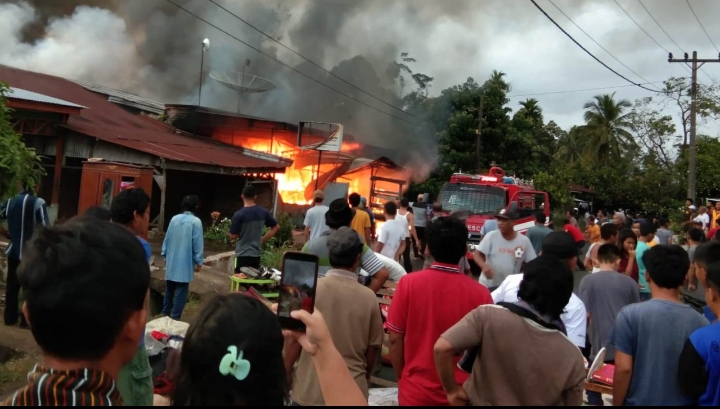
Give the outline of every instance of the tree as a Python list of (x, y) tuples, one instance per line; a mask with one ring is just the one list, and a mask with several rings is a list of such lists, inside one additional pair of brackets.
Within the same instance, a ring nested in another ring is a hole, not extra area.
[(558, 148), (554, 156), (555, 159), (572, 165), (577, 162), (582, 158), (583, 147), (581, 137), (582, 132), (580, 127), (573, 127), (570, 131), (560, 136), (560, 137), (557, 143)]
[(543, 124), (543, 117), (542, 110), (539, 105), (539, 100), (532, 98), (521, 102), (519, 104), (521, 108), (516, 115), (522, 115), (526, 117), (535, 123)]
[(409, 65), (418, 61), (414, 58), (410, 57), (408, 52), (404, 52), (400, 54), (400, 61), (393, 64), (396, 66), (398, 73), (398, 82), (400, 90), (399, 91), (400, 98), (404, 97), (403, 93), (408, 81), (404, 75), (409, 75), (417, 87), (416, 93), (418, 93), (427, 98), (427, 96), (430, 86), (434, 79), (435, 78), (419, 73), (414, 73)]
[(615, 101), (615, 93), (595, 96), (593, 100), (584, 105), (585, 112), (584, 117), (586, 123), (583, 132), (585, 146), (584, 153), (586, 157), (605, 162), (612, 158), (619, 158), (622, 152), (634, 146), (635, 142), (629, 130), (631, 126), (629, 119), (631, 113), (626, 113), (627, 109), (633, 106), (628, 100)]
[[(658, 95), (663, 98), (663, 103), (661, 107), (663, 109), (671, 105), (678, 109), (680, 116), (680, 121), (682, 128), (682, 145), (687, 146), (689, 141), (690, 129), (691, 87), (686, 78), (681, 78), (673, 77), (664, 82), (665, 88)], [(720, 88), (714, 84), (708, 87), (698, 83), (697, 114), (702, 121), (708, 118), (716, 119), (720, 118)]]
[(675, 172), (675, 163), (672, 151), (672, 140), (678, 138), (675, 134), (676, 130), (672, 117), (668, 115), (662, 115), (655, 109), (651, 105), (653, 101), (652, 97), (647, 97), (636, 101), (630, 116), (631, 129), (635, 134), (636, 140), (640, 142), (641, 148), (646, 155), (650, 155), (658, 160), (666, 172)]
[(17, 186), (36, 186), (45, 172), (41, 166), (40, 158), (36, 154), (34, 149), (26, 147), (20, 135), (14, 131), (10, 118), (11, 109), (6, 106), (6, 97), (10, 90), (5, 84), (0, 83), (0, 199), (6, 198), (17, 192)]
[[(716, 198), (720, 196), (720, 180), (717, 176), (720, 172), (720, 163), (717, 158), (720, 158), (720, 140), (703, 135), (699, 135), (697, 139), (697, 192), (699, 197), (712, 197)], [(682, 152), (678, 161), (678, 172), (683, 176), (683, 180), (686, 180), (688, 169), (688, 159), (687, 150)]]

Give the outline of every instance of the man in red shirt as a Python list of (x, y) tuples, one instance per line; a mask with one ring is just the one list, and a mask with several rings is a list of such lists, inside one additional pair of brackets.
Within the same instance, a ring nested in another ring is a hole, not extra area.
[(585, 237), (581, 230), (573, 225), (569, 219), (564, 219), (563, 222), (564, 227), (564, 231), (568, 233), (572, 236), (578, 247), (579, 256), (578, 257), (578, 268), (582, 271), (587, 271), (581, 259), (581, 255), (582, 251), (586, 244)]
[[(494, 303), (488, 289), (465, 275), (458, 268), (461, 258), (466, 254), (467, 228), (463, 222), (453, 217), (440, 217), (427, 228), (428, 248), (435, 261), (429, 268), (403, 277), (395, 292), (387, 323), (390, 330), (390, 357), (399, 382), (399, 402), (401, 406), (448, 406), (448, 400), (435, 367), (433, 348), (440, 336), (478, 306)], [(470, 376), (455, 367), (455, 380), (461, 386)]]

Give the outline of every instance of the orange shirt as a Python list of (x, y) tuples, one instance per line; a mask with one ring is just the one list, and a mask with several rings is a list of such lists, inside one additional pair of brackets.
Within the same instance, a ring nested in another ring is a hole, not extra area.
[(366, 240), (366, 229), (371, 227), (371, 223), (370, 218), (368, 214), (365, 210), (361, 209), (355, 209), (356, 213), (351, 223), (351, 228), (357, 232), (364, 241)]
[(601, 241), (601, 237), (600, 226), (596, 224), (592, 225), (589, 225), (587, 228), (588, 237), (591, 244), (597, 243)]
[(711, 221), (710, 225), (710, 229), (720, 227), (717, 222), (716, 222), (719, 217), (720, 219), (720, 211), (715, 209), (711, 209), (713, 210), (710, 213)]

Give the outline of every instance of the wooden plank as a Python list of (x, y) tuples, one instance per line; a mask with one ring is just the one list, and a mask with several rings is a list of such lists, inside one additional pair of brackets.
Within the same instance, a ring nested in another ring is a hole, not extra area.
[(384, 285), (385, 288), (394, 289), (396, 289), (398, 284), (398, 283), (387, 281)]
[(382, 298), (378, 298), (378, 303), (382, 305), (391, 305), (391, 300), (384, 299)]
[(370, 380), (371, 384), (386, 388), (397, 388), (398, 384), (394, 382), (389, 381), (376, 377), (371, 377)]
[(585, 390), (595, 392), (612, 396), (614, 391), (614, 387), (592, 382), (585, 382), (584, 387)]
[(378, 295), (389, 296), (394, 296), (395, 292), (394, 290), (390, 289), (382, 289), (377, 292)]

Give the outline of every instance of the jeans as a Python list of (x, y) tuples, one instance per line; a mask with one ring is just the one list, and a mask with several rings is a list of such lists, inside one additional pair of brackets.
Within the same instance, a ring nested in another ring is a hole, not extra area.
[(189, 283), (182, 283), (171, 281), (166, 281), (166, 289), (163, 304), (163, 315), (168, 316), (174, 320), (180, 320), (184, 308), (187, 301)]
[(583, 254), (583, 250), (586, 244), (585, 240), (581, 241), (576, 242), (576, 243), (578, 247), (578, 256), (577, 260), (578, 268), (581, 271), (586, 271), (586, 269), (582, 260)]
[(6, 326), (15, 325), (20, 317), (19, 300), (19, 296), (21, 288), (17, 278), (17, 270), (21, 260), (10, 257), (7, 258), (8, 264), (7, 284), (5, 296), (5, 302), (4, 321)]
[(604, 402), (601, 394), (597, 392), (587, 391), (588, 405), (591, 406), (604, 406)]
[(409, 273), (412, 272), (413, 268), (411, 258), (410, 260), (410, 255), (412, 244), (412, 242), (410, 238), (406, 238), (406, 246), (402, 256), (403, 258), (404, 264), (404, 268), (408, 274)]
[(154, 390), (152, 376), (152, 369), (149, 362), (147, 352), (144, 346), (139, 347), (133, 360), (124, 367), (119, 374), (117, 386), (125, 406), (153, 406)]

